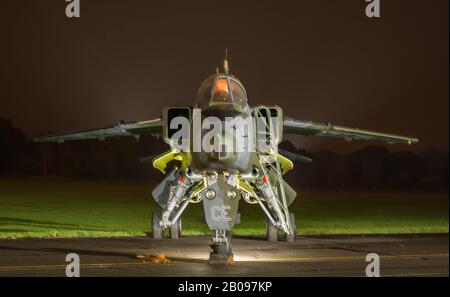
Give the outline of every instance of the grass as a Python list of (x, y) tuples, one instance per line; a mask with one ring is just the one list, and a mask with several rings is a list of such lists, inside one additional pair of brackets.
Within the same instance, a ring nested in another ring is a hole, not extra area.
[[(143, 236), (150, 230), (150, 219), (153, 210), (157, 207), (150, 195), (152, 186), (144, 183), (110, 182), (51, 181), (45, 180), (0, 180), (0, 238), (53, 237)], [(296, 216), (298, 234), (384, 234), (407, 233), (447, 233), (449, 229), (448, 212), (448, 192), (372, 192), (364, 191), (345, 192), (303, 191), (291, 208)], [(265, 235), (265, 219), (262, 212), (257, 205), (249, 205), (242, 201), (240, 207), (242, 224), (233, 229), (235, 234), (246, 235)], [(190, 205), (183, 216), (183, 235), (212, 234), (202, 220), (203, 204)]]

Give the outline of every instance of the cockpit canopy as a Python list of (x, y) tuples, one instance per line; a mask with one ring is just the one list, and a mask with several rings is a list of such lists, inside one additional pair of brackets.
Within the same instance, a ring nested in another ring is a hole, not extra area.
[(247, 105), (247, 95), (243, 86), (239, 80), (232, 75), (224, 74), (217, 74), (209, 77), (202, 83), (198, 91), (196, 101), (197, 107), (201, 109), (206, 109), (210, 107), (221, 106), (231, 106), (242, 111)]

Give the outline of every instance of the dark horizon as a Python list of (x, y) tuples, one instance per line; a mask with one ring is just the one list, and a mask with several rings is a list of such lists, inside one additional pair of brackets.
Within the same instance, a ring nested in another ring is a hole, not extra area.
[[(294, 3), (261, 1), (230, 2), (222, 7), (199, 1), (187, 3), (151, 3), (147, 1), (81, 1), (81, 19), (67, 19), (64, 12), (67, 1), (10, 1), (0, 4), (2, 46), (0, 50), (3, 60), (0, 76), (2, 82), (0, 117), (10, 118), (16, 128), (23, 129), (29, 137), (50, 131), (57, 132), (102, 127), (124, 121), (143, 120), (158, 117), (166, 105), (194, 105), (195, 94), (201, 82), (221, 64), (225, 48), (229, 49), (231, 71), (242, 81), (248, 92), (250, 105), (275, 104), (282, 106), (286, 116), (420, 138), (419, 144), (410, 146), (398, 145), (386, 146), (391, 150), (408, 150), (419, 152), (434, 148), (448, 153), (448, 78), (448, 1), (381, 1), (381, 19), (369, 19), (364, 16), (365, 0), (353, 0), (343, 3), (332, 1), (299, 1)], [(344, 154), (377, 142), (349, 142), (331, 139), (312, 139), (288, 136), (298, 147), (313, 151), (328, 150)]]

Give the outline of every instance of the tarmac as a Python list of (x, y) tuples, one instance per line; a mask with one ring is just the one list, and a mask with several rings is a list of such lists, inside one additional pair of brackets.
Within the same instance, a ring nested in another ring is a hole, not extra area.
[(189, 236), (174, 240), (167, 239), (157, 240), (147, 237), (91, 238), (16, 239), (0, 239), (0, 277), (9, 276), (66, 276), (66, 255), (70, 253), (78, 253), (80, 261), (80, 276), (175, 276), (179, 277), (194, 276), (251, 276), (305, 276), (312, 277), (335, 276), (351, 276), (362, 277), (366, 276), (366, 268), (369, 263), (366, 259), (367, 254), (375, 253), (379, 256), (381, 277), (396, 276), (449, 276), (449, 234), (428, 234), (424, 235), (356, 235), (330, 236), (299, 236), (295, 243), (281, 242), (269, 242), (259, 237), (233, 237), (234, 262), (226, 265), (213, 265), (209, 263), (210, 238), (205, 236)]

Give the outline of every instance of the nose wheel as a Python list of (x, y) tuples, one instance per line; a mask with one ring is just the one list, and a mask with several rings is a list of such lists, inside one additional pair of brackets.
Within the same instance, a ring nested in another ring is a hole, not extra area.
[(212, 251), (210, 254), (210, 264), (230, 264), (233, 260), (233, 255), (231, 245), (231, 231), (227, 230), (216, 230), (216, 234), (213, 238), (213, 242), (211, 245)]

